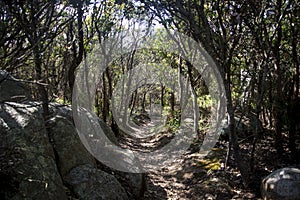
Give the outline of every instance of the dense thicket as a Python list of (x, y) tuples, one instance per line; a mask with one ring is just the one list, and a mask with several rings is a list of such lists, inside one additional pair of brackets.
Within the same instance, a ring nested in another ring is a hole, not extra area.
[[(65, 0), (1, 0), (0, 5), (0, 62), (1, 68), (10, 72), (14, 75), (30, 84), (33, 98), (43, 103), (45, 118), (49, 113), (47, 103), (54, 101), (70, 103), (73, 86), (77, 67), (96, 44), (101, 44), (110, 36), (137, 23), (143, 23), (147, 30), (154, 26), (154, 23), (160, 23), (164, 28), (177, 30), (192, 37), (203, 46), (217, 64), (225, 84), (230, 127), (230, 142), (235, 160), (246, 183), (253, 168), (255, 147), (256, 143), (266, 130), (274, 130), (274, 144), (279, 155), (288, 154), (293, 158), (299, 160), (299, 117), (300, 103), (299, 90), (300, 17), (300, 2), (296, 0), (275, 0), (265, 1), (243, 0), (234, 1), (192, 0), (142, 0), (138, 1), (130, 0), (103, 0), (99, 1)], [(107, 122), (114, 125), (110, 107), (110, 100), (116, 79), (132, 66), (131, 58), (140, 54), (133, 52), (114, 63), (114, 67), (107, 69), (102, 78), (95, 100), (95, 112)], [(242, 162), (239, 153), (239, 146), (236, 128), (236, 116), (240, 119), (249, 119), (254, 123), (255, 131), (248, 133), (252, 140), (252, 151), (248, 154), (252, 157), (250, 165)], [(141, 105), (142, 111), (150, 97), (146, 95), (154, 91), (162, 106), (169, 105), (173, 113), (175, 109), (174, 94), (166, 88), (152, 88), (147, 86), (134, 93), (131, 102), (132, 108)], [(174, 56), (162, 53), (152, 54), (154, 60), (162, 60), (176, 68), (185, 68), (193, 86), (198, 94), (205, 95), (205, 87), (196, 72), (190, 71), (187, 64), (174, 62)]]

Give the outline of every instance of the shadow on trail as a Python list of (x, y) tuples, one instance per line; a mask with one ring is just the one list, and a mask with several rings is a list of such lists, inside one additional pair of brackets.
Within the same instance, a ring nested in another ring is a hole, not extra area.
[[(161, 199), (196, 199), (231, 199), (232, 195), (231, 191), (232, 189), (226, 181), (226, 180), (218, 177), (218, 171), (220, 167), (220, 157), (225, 156), (225, 152), (217, 149), (207, 158), (198, 159), (200, 156), (195, 153), (188, 153), (177, 158), (167, 165), (158, 170), (151, 171), (147, 173), (147, 190), (145, 194), (144, 200)], [(143, 131), (146, 135), (156, 122), (149, 121), (146, 123), (142, 123), (134, 127), (138, 132), (139, 137), (128, 136), (120, 138), (120, 143), (122, 147), (141, 152), (151, 152), (161, 148), (167, 144), (173, 139), (174, 135), (166, 130), (161, 131), (157, 134), (150, 134), (150, 137), (141, 138)]]
[(160, 200), (166, 200), (168, 199), (166, 190), (161, 186), (153, 181), (147, 174), (146, 183), (147, 181), (147, 186), (146, 190), (144, 194), (144, 197), (140, 200), (151, 200), (155, 199)]
[[(209, 199), (213, 200), (236, 199), (259, 199), (259, 193), (249, 190), (243, 188), (242, 183), (241, 176), (234, 166), (224, 169), (224, 165), (226, 154), (226, 149), (227, 143), (218, 143), (207, 156), (203, 157), (199, 153), (199, 148), (202, 143), (193, 143), (187, 153), (179, 156), (170, 163), (163, 166), (159, 169), (154, 170), (147, 173), (147, 188), (143, 200), (161, 199), (184, 200), (190, 200)], [(142, 137), (136, 138), (131, 136), (120, 138), (120, 143), (122, 147), (141, 152), (151, 152), (161, 148), (167, 144), (174, 138), (173, 134), (167, 131), (167, 129), (164, 129), (156, 134), (149, 134), (149, 137)], [(139, 136), (147, 135), (147, 131), (154, 127), (155, 122), (148, 121), (145, 123), (141, 123), (135, 127)], [(258, 185), (260, 180), (258, 177)]]
[[(276, 150), (272, 144), (274, 144), (273, 137), (274, 133), (265, 131), (261, 139), (257, 144), (257, 148), (255, 156), (256, 164), (253, 172), (249, 171), (250, 175), (250, 181), (247, 189), (243, 186), (240, 172), (238, 170), (233, 158), (231, 158), (230, 165), (225, 168), (226, 151), (228, 147), (228, 141), (220, 140), (217, 143), (207, 156), (201, 157), (200, 150), (201, 142), (193, 143), (190, 147), (188, 152), (179, 156), (167, 164), (156, 170), (152, 169), (147, 173), (147, 190), (143, 200), (162, 199), (183, 200), (190, 200), (209, 199), (214, 200), (237, 199), (261, 199), (260, 188), (262, 178), (278, 168), (281, 168), (290, 164), (297, 164), (287, 156), (284, 158), (277, 157)], [(170, 133), (164, 126), (160, 131), (156, 132), (156, 121), (144, 120), (143, 123), (139, 123), (134, 126), (136, 132), (139, 137), (137, 138), (132, 136), (120, 138), (120, 143), (122, 147), (135, 151), (147, 153), (155, 151), (163, 147), (170, 142), (174, 138), (174, 134)], [(244, 163), (249, 163), (250, 158), (249, 154), (252, 146), (251, 140), (244, 140), (242, 137), (240, 144), (240, 152)], [(142, 157), (140, 160), (146, 159)]]

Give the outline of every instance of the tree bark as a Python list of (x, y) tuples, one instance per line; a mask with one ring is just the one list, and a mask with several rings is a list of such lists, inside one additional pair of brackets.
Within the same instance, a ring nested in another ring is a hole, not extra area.
[(107, 94), (107, 89), (105, 77), (105, 73), (103, 73), (102, 76), (103, 83), (102, 92), (103, 96), (102, 109), (102, 117), (104, 122), (107, 122), (107, 118), (109, 114), (109, 104)]
[(175, 108), (175, 96), (173, 90), (171, 93), (170, 91), (170, 95), (169, 102), (170, 100), (171, 113), (170, 113), (172, 118), (176, 117), (175, 116), (174, 114)]
[(165, 90), (165, 86), (161, 85), (161, 91), (160, 100), (162, 108), (163, 110), (164, 107), (164, 96)]
[(275, 147), (277, 151), (277, 152), (280, 156), (284, 153), (283, 144), (282, 130), (283, 126), (283, 108), (284, 110), (283, 103), (283, 95), (282, 90), (283, 86), (282, 81), (282, 70), (280, 52), (280, 48), (282, 37), (282, 26), (280, 18), (282, 17), (281, 7), (282, 5), (282, 0), (277, 0), (276, 4), (277, 10), (276, 21), (278, 22), (278, 26), (276, 30), (277, 31), (277, 35), (274, 47), (275, 66), (276, 86), (275, 91), (276, 93), (274, 105), (273, 110), (275, 122)]
[(291, 88), (289, 96), (290, 101), (288, 109), (289, 125), (289, 149), (291, 153), (292, 158), (299, 161), (300, 160), (298, 154), (296, 146), (296, 136), (297, 116), (297, 112), (299, 109), (299, 75), (300, 77), (299, 68), (299, 62), (297, 53), (297, 49), (299, 30), (296, 30), (293, 24), (294, 24), (294, 19), (297, 15), (297, 10), (298, 9), (294, 8), (292, 14), (291, 18), (290, 16), (291, 32), (290, 30), (292, 40), (291, 44), (292, 48), (292, 55), (293, 65), (294, 63), (293, 79)]
[[(37, 44), (36, 44), (33, 51), (34, 59), (34, 63), (36, 75), (36, 80), (39, 82), (43, 83), (42, 70), (42, 61), (40, 55), (39, 49), (39, 45)], [(44, 85), (38, 84), (38, 89), (39, 97), (42, 102), (43, 113), (43, 117), (46, 118), (49, 116), (49, 109), (48, 94), (46, 89)]]
[[(78, 54), (77, 52), (77, 48), (75, 44), (75, 42), (73, 42), (73, 55), (74, 59), (72, 63), (69, 68), (68, 73), (68, 81), (71, 94), (73, 89), (76, 75), (76, 70), (78, 66), (79, 66), (83, 59), (84, 53), (84, 39), (83, 20), (83, 12), (84, 14), (83, 7), (83, 1), (81, 0), (79, 0), (77, 3), (76, 7), (77, 11), (77, 27), (78, 35), (77, 33), (78, 45)], [(71, 22), (69, 23), (74, 23), (72, 22)], [(71, 30), (69, 31), (74, 31), (72, 30)]]

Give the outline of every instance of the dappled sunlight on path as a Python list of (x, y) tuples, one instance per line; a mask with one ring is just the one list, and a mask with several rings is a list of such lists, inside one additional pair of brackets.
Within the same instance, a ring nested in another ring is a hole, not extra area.
[[(223, 177), (225, 176), (225, 172), (221, 170), (221, 157), (225, 157), (225, 150), (216, 149), (206, 159), (199, 159), (201, 156), (194, 150), (180, 156), (158, 169), (148, 169), (147, 176), (147, 190), (144, 197), (144, 200), (161, 199), (196, 199), (230, 199), (232, 196), (231, 189), (226, 180), (222, 178), (218, 178), (218, 176)], [(171, 141), (174, 135), (162, 127), (157, 128), (157, 124), (160, 124), (161, 118), (157, 117), (152, 119), (146, 123), (139, 125), (134, 134), (140, 136), (136, 138), (130, 137), (121, 137), (120, 142), (121, 146), (135, 151), (146, 152), (150, 152), (159, 149)], [(139, 158), (143, 162), (144, 157)], [(161, 130), (157, 134), (156, 130)]]

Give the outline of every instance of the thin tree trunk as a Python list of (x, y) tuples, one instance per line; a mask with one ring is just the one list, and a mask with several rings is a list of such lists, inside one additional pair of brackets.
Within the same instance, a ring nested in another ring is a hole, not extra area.
[[(34, 45), (37, 47), (34, 47), (34, 63), (36, 75), (36, 80), (40, 82), (44, 82), (42, 76), (42, 64), (39, 49), (39, 45)], [(48, 94), (44, 85), (38, 84), (38, 90), (40, 99), (42, 102), (43, 114), (44, 118), (47, 118), (49, 115), (49, 109)]]
[(145, 92), (144, 91), (142, 100), (141, 105), (142, 109), (142, 113), (145, 113), (147, 111), (145, 109), (146, 97), (147, 92)]
[(138, 89), (132, 94), (132, 102), (130, 114), (131, 116), (133, 113), (133, 111), (136, 104), (137, 99)]
[[(134, 55), (135, 57), (136, 50), (133, 50), (130, 55), (127, 62), (128, 75), (128, 79), (125, 84), (124, 82), (123, 86), (123, 92), (125, 88), (126, 89), (125, 92), (122, 94), (125, 96), (125, 100), (123, 96), (122, 95), (122, 100), (124, 100), (120, 103), (123, 104), (125, 104), (125, 106), (123, 105), (121, 108), (121, 110), (124, 109), (124, 120), (123, 122), (125, 126), (126, 127), (128, 123), (129, 118), (128, 117), (128, 107), (130, 99), (129, 97), (130, 89), (132, 81), (132, 76), (134, 72), (135, 71), (131, 70), (133, 67)], [(125, 87), (126, 84), (126, 88)]]
[(232, 101), (231, 88), (231, 84), (230, 86), (231, 81), (230, 66), (228, 65), (229, 66), (225, 66), (226, 71), (225, 78), (225, 89), (227, 100), (227, 110), (229, 117), (229, 141), (228, 158), (230, 158), (231, 147), (233, 151), (233, 156), (240, 172), (243, 180), (243, 184), (247, 187), (249, 176), (248, 171), (242, 159), (241, 160), (240, 151), (239, 144), (238, 144), (236, 131), (235, 124), (235, 117), (233, 105)]
[(176, 117), (175, 116), (174, 114), (175, 108), (175, 96), (173, 91), (171, 92), (170, 93), (170, 101), (171, 113), (170, 113), (172, 118)]
[[(31, 18), (32, 22), (31, 26), (33, 30), (33, 33), (28, 32), (29, 40), (33, 49), (34, 66), (35, 70), (35, 76), (36, 81), (44, 83), (42, 72), (42, 66), (41, 49), (41, 44), (40, 39), (38, 33), (37, 20), (35, 16), (35, 9), (31, 10)], [(43, 113), (43, 117), (46, 118), (49, 116), (49, 109), (48, 94), (46, 89), (44, 85), (38, 84), (38, 92), (39, 97), (42, 102)]]
[(105, 77), (105, 73), (103, 73), (102, 76), (103, 83), (102, 92), (103, 95), (102, 116), (104, 122), (107, 122), (108, 112), (108, 104), (107, 89)]
[(196, 134), (198, 130), (199, 111), (197, 99), (197, 97), (194, 87), (195, 89), (195, 83), (192, 76), (192, 66), (188, 61), (187, 65), (188, 69), (188, 74), (191, 87), (192, 91), (191, 91), (193, 99), (194, 117), (193, 115), (194, 119), (194, 124), (193, 126), (194, 130), (193, 130)]
[(283, 88), (282, 81), (282, 71), (280, 53), (280, 48), (282, 36), (282, 26), (280, 21), (281, 15), (281, 10), (282, 0), (277, 0), (277, 10), (278, 12), (276, 17), (277, 17), (278, 26), (277, 29), (277, 37), (275, 42), (274, 51), (275, 60), (276, 86), (276, 90), (275, 88), (276, 93), (273, 111), (274, 112), (275, 126), (275, 145), (277, 152), (280, 156), (282, 155), (284, 151), (283, 146), (283, 140), (282, 133), (283, 123), (282, 119), (283, 113), (283, 105), (282, 100), (283, 96), (282, 89)]
[[(296, 131), (297, 121), (296, 123), (297, 115), (297, 108), (299, 108), (298, 104), (299, 92), (299, 78), (300, 74), (299, 69), (299, 62), (297, 52), (297, 43), (298, 38), (297, 35), (298, 35), (295, 28), (292, 24), (294, 23), (293, 18), (293, 16), (290, 18), (291, 29), (292, 41), (292, 58), (294, 65), (294, 69), (293, 82), (291, 90), (290, 99), (291, 97), (289, 108), (289, 123), (290, 121), (289, 128), (289, 149), (291, 153), (292, 158), (295, 160), (299, 160), (299, 157), (297, 152), (296, 143)], [(297, 16), (296, 10), (294, 7), (294, 10), (293, 15)]]
[[(255, 127), (254, 138), (252, 143), (252, 147), (250, 156), (250, 171), (253, 172), (254, 170), (255, 154), (256, 146), (258, 139), (259, 135), (261, 132), (263, 127), (259, 118), (260, 115), (262, 110), (262, 103), (265, 91), (265, 86), (267, 73), (268, 69), (268, 65), (264, 65), (262, 72), (260, 69), (258, 78), (259, 76), (257, 87), (257, 96), (256, 101), (255, 116)], [(268, 60), (267, 57), (266, 60)]]
[[(83, 60), (84, 52), (84, 39), (83, 20), (83, 13), (84, 15), (83, 6), (83, 1), (81, 0), (79, 0), (77, 4), (77, 25), (78, 37), (77, 35), (78, 43), (78, 55), (77, 52), (77, 48), (74, 42), (73, 45), (73, 51), (74, 59), (71, 65), (70, 66), (68, 73), (68, 81), (71, 94), (72, 94), (72, 92), (75, 80), (76, 75), (75, 74), (77, 68), (82, 61)], [(72, 21), (70, 27), (72, 28)], [(70, 31), (72, 32), (73, 30), (71, 29)]]
[(162, 85), (161, 88), (161, 94), (160, 98), (162, 109), (164, 108), (164, 96), (165, 90), (165, 86)]
[(96, 89), (95, 102), (96, 114), (99, 118), (100, 116), (100, 111), (99, 98), (99, 94), (97, 93), (99, 93)]

